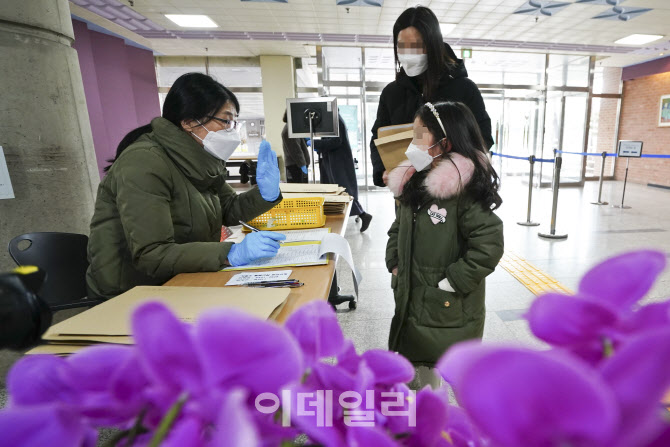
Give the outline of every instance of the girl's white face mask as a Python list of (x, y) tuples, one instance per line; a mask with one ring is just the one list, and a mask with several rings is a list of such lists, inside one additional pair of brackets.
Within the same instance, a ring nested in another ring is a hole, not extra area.
[(428, 148), (426, 151), (422, 149), (412, 142), (409, 146), (405, 154), (413, 166), (417, 171), (421, 171), (427, 168), (432, 162), (436, 158), (440, 157), (443, 154), (439, 154), (435, 156), (431, 156), (428, 151), (433, 147), (441, 142), (436, 143)]
[(210, 131), (198, 121), (196, 121), (200, 124), (209, 132), (204, 139), (202, 139), (192, 132), (192, 134), (203, 142), (204, 149), (213, 156), (223, 161), (227, 161), (231, 157), (233, 153), (241, 143), (241, 139), (237, 129), (229, 130), (222, 130), (214, 132)]
[(398, 59), (400, 63), (404, 69), (406, 74), (411, 77), (417, 76), (423, 73), (427, 70), (428, 66), (428, 61), (427, 54), (416, 54), (398, 53)]

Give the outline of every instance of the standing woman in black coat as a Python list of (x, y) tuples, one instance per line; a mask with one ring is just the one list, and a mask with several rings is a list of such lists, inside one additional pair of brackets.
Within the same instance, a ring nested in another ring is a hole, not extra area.
[(337, 184), (345, 188), (348, 194), (353, 197), (353, 203), (351, 212), (351, 216), (359, 216), (361, 220), (361, 225), (360, 232), (367, 231), (373, 216), (364, 210), (358, 199), (358, 186), (353, 156), (349, 140), (346, 126), (341, 116), (339, 116), (339, 137), (325, 137), (313, 143), (314, 149), (319, 155), (319, 166), (321, 183), (333, 184)]
[(392, 125), (412, 123), (417, 110), (427, 102), (439, 102), (448, 101), (464, 103), (473, 113), (481, 131), (487, 149), (493, 145), (493, 139), (491, 135), (491, 122), (479, 89), (474, 82), (468, 79), (463, 60), (457, 58), (450, 46), (444, 42), (437, 17), (429, 8), (418, 6), (407, 9), (399, 16), (394, 25), (393, 31), (396, 66), (396, 80), (387, 85), (381, 93), (377, 116), (372, 132), (370, 152), (373, 169), (373, 181), (376, 186), (386, 186), (385, 175), (386, 169), (374, 143), (379, 128)]

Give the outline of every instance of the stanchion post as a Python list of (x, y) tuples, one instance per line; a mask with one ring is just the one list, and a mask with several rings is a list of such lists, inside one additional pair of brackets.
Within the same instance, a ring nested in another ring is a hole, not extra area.
[(592, 204), (597, 205), (608, 205), (608, 202), (604, 202), (601, 200), (602, 194), (604, 175), (605, 165), (606, 161), (607, 153), (608, 152), (604, 151), (602, 153), (602, 160), (600, 173), (599, 186), (599, 190), (597, 202), (591, 202)]
[(627, 178), (629, 169), (629, 163), (630, 157), (628, 157), (625, 172), (625, 176), (624, 180), (622, 196), (621, 205), (613, 205), (614, 208), (625, 209), (631, 209), (631, 207), (629, 206), (625, 206), (624, 203), (625, 194), (627, 182)]
[(558, 157), (558, 149), (554, 148), (554, 169), (555, 170), (551, 171), (551, 186), (553, 189), (554, 185), (554, 181), (556, 178), (556, 157)]
[(531, 221), (532, 196), (534, 177), (534, 172), (535, 156), (531, 154), (528, 158), (530, 167), (529, 168), (529, 184), (528, 193), (527, 216), (527, 220), (524, 222), (518, 222), (518, 225), (527, 226), (538, 226), (541, 224)]
[(311, 162), (312, 166), (312, 184), (316, 183), (315, 160), (317, 153), (315, 149), (314, 130), (313, 127), (313, 120), (315, 117), (315, 112), (311, 111), (309, 113), (310, 137), (310, 141), (312, 152), (312, 158)]
[(551, 214), (550, 233), (538, 233), (538, 236), (542, 238), (553, 239), (567, 239), (568, 235), (567, 234), (561, 235), (556, 235), (556, 224), (557, 208), (558, 198), (560, 179), (560, 173), (562, 162), (562, 157), (558, 156), (555, 160), (555, 164), (553, 186), (552, 215)]

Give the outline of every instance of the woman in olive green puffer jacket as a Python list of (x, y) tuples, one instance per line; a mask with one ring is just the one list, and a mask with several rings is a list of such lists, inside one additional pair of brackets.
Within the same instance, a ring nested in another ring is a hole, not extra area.
[(240, 105), (232, 93), (209, 76), (191, 72), (176, 80), (166, 98), (162, 117), (155, 118), (150, 124), (129, 133), (119, 145), (117, 156), (99, 187), (91, 225), (88, 252), (90, 265), (87, 274), (88, 297), (108, 299), (139, 285), (161, 285), (175, 275), (186, 272), (217, 271), (227, 265), (240, 265), (255, 258), (275, 255), (280, 245), (274, 240), (284, 236), (253, 233), (240, 244), (220, 243), (222, 225), (238, 225), (240, 220), (248, 221), (270, 209), (281, 200), (276, 154), (268, 146), (259, 153), (258, 180), (259, 187), (239, 195), (225, 182), (225, 161), (240, 143), (235, 122)]
[(398, 200), (396, 219), (388, 233), (386, 264), (391, 273), (396, 307), (390, 330), (389, 348), (407, 357), (415, 366), (432, 368), (449, 347), (460, 341), (482, 337), (485, 317), (485, 277), (493, 272), (503, 253), (503, 223), (493, 212), (502, 202), (497, 192), (498, 180), (483, 149), (480, 131), (472, 114), (464, 104), (448, 102), (434, 105), (428, 104), (420, 108), (414, 123), (414, 141), (406, 153), (410, 161), (403, 162), (389, 174), (388, 185)]

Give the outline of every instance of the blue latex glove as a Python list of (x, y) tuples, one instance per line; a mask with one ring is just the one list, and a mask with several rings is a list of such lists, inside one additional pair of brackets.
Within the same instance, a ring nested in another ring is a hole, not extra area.
[(308, 173), (308, 171), (307, 166), (301, 166), (302, 173), (303, 172), (306, 176)]
[(280, 247), (279, 241), (287, 239), (284, 234), (268, 231), (252, 232), (244, 237), (243, 242), (232, 245), (228, 255), (228, 262), (233, 266), (242, 266), (261, 258), (274, 257), (277, 253)]
[(272, 150), (269, 141), (263, 140), (260, 145), (258, 157), (256, 180), (261, 194), (264, 199), (269, 202), (275, 201), (280, 196), (280, 173), (276, 153)]
[(309, 138), (305, 138), (305, 139), (307, 146), (311, 146), (311, 139)]

